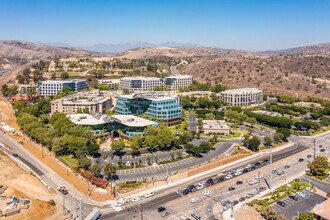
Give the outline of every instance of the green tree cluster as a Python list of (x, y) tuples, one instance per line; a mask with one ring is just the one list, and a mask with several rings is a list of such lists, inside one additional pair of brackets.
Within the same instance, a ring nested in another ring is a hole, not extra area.
[(326, 175), (329, 167), (328, 165), (328, 161), (327, 157), (321, 156), (317, 156), (312, 162), (307, 165), (311, 172), (314, 176), (322, 176)]
[(276, 127), (280, 127), (291, 128), (291, 126), (293, 122), (291, 119), (285, 117), (281, 117), (271, 116), (264, 114), (260, 114), (254, 113), (250, 111), (245, 111), (244, 114), (250, 117), (252, 117), (254, 118), (260, 123), (266, 124), (270, 126)]

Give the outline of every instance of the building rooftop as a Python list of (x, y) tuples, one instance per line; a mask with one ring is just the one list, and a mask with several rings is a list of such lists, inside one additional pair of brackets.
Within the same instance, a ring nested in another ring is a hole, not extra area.
[(326, 199), (325, 201), (318, 205), (314, 207), (311, 211), (313, 213), (326, 219), (330, 219), (330, 209), (329, 211), (330, 203), (330, 199)]
[(153, 121), (142, 118), (132, 115), (111, 115), (113, 116), (109, 116), (114, 119), (122, 124), (123, 124), (130, 127), (142, 127), (156, 125), (159, 123)]
[(231, 93), (233, 94), (245, 92), (260, 92), (262, 91), (256, 88), (241, 88), (237, 89), (234, 89), (226, 90), (220, 93)]
[(78, 82), (82, 82), (87, 80), (83, 79), (67, 79), (65, 80), (51, 80), (41, 81), (41, 83), (67, 83)]
[(167, 77), (164, 78), (192, 78), (192, 76), (190, 75), (183, 75), (179, 74), (177, 75), (171, 75)]
[(97, 80), (100, 82), (105, 81), (110, 81), (115, 83), (119, 83), (120, 81), (120, 79), (99, 79), (101, 80)]
[(164, 95), (158, 94), (155, 92), (150, 92), (146, 93), (135, 93), (128, 95), (120, 95), (128, 99), (140, 98), (144, 98), (150, 100), (157, 101), (168, 100), (175, 99), (175, 97), (166, 96)]
[(224, 120), (203, 120), (203, 127), (204, 131), (206, 129), (229, 129), (230, 127), (226, 124)]
[(67, 115), (73, 123), (80, 125), (98, 125), (107, 123), (102, 119), (104, 118), (97, 118), (92, 115), (88, 114), (71, 114)]
[(98, 94), (93, 94), (89, 92), (82, 92), (67, 96), (66, 96), (62, 98), (51, 101), (52, 103), (55, 102), (62, 100), (63, 100), (63, 104), (95, 104), (102, 103), (106, 101), (112, 99), (109, 97), (104, 97)]
[(161, 78), (153, 77), (146, 77), (142, 76), (138, 76), (136, 77), (125, 77), (121, 78), (121, 80), (125, 79), (130, 80), (161, 80)]

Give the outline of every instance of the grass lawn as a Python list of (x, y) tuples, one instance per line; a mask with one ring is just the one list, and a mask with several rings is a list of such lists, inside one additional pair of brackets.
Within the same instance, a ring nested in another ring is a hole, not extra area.
[[(76, 72), (68, 72), (69, 76), (80, 76), (80, 73)], [(60, 77), (63, 72), (57, 72), (56, 75), (56, 77)]]
[(64, 155), (60, 157), (72, 165), (76, 164), (78, 160), (79, 159), (74, 158), (70, 155)]
[(235, 138), (239, 138), (241, 135), (241, 133), (236, 131), (235, 130), (233, 137)]

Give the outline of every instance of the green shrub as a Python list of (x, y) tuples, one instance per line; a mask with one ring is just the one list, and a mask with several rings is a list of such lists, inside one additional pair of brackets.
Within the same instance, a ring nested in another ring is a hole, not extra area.
[(330, 192), (328, 192), (326, 196), (329, 198), (330, 198)]
[(311, 172), (306, 172), (305, 176), (306, 175), (309, 176), (313, 176)]
[(56, 206), (56, 204), (54, 200), (52, 199), (50, 200), (46, 203), (52, 206)]
[(315, 176), (316, 178), (322, 181), (323, 181), (323, 178), (325, 177), (321, 176)]

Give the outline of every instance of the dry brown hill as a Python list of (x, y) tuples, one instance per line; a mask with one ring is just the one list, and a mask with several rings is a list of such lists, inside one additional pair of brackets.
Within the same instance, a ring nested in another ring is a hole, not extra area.
[(196, 57), (213, 55), (222, 54), (232, 53), (239, 54), (253, 54), (248, 52), (235, 50), (230, 50), (214, 48), (187, 47), (146, 47), (144, 48), (137, 48), (124, 51), (113, 55), (112, 57), (124, 58), (133, 59), (139, 59), (155, 57), (161, 57), (165, 56), (170, 57)]
[(62, 47), (56, 47), (45, 45), (38, 45), (30, 42), (18, 40), (0, 40), (0, 55), (7, 57), (16, 57), (25, 58), (29, 59), (34, 60), (44, 57), (58, 55), (63, 56), (80, 55), (97, 54), (95, 55), (102, 54), (96, 52), (88, 51), (78, 48), (74, 47), (70, 48)]
[(323, 44), (319, 44), (310, 46), (306, 46), (294, 48), (287, 49), (281, 50), (272, 50), (268, 51), (260, 52), (261, 53), (269, 55), (275, 55), (294, 54), (303, 54), (307, 55), (307, 54), (311, 55), (322, 54), (329, 54), (330, 52), (330, 43), (321, 43)]
[(8, 59), (4, 57), (0, 57), (0, 70), (5, 69), (11, 69), (18, 66), (18, 64), (9, 60)]
[(290, 55), (280, 56), (258, 57), (245, 56), (233, 54), (217, 55), (192, 59), (194, 61), (183, 67), (183, 71), (187, 74), (193, 75), (195, 80), (206, 82), (210, 82), (213, 84), (222, 84), (232, 88), (255, 87), (265, 89), (265, 91), (275, 91), (278, 93), (284, 93), (293, 95), (318, 97), (330, 99), (329, 95), (330, 79), (330, 55)]

